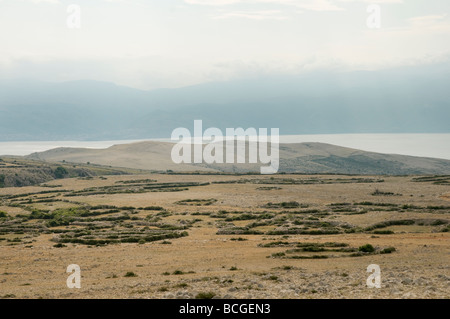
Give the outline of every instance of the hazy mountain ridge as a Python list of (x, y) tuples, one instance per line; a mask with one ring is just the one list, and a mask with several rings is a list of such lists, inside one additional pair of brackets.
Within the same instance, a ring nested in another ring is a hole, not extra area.
[(48, 83), (32, 81), (0, 81), (0, 141), (29, 140), (110, 140), (140, 139), (170, 136), (172, 130), (178, 127), (192, 128), (194, 119), (202, 119), (205, 127), (217, 127), (223, 130), (228, 127), (278, 127), (281, 134), (387, 133), (439, 133), (449, 132), (448, 119), (450, 115), (449, 67), (448, 63), (438, 67), (409, 67), (380, 71), (364, 71), (341, 73), (327, 73), (317, 72), (294, 76), (283, 76), (210, 83), (175, 89), (165, 89), (146, 91), (95, 81), (79, 81), (60, 83)]
[[(450, 174), (450, 160), (368, 152), (321, 143), (298, 143), (296, 144), (280, 144), (280, 165), (279, 172), (292, 173), (324, 173), (345, 174), (390, 175), (439, 174)], [(117, 167), (124, 167), (149, 170), (197, 171), (234, 172), (240, 173), (253, 172), (259, 172), (261, 166), (267, 166), (261, 163), (253, 164), (174, 164), (170, 156), (174, 143), (158, 142), (141, 142), (129, 144), (116, 145), (106, 149), (83, 149), (59, 148), (43, 152), (31, 154), (26, 158), (54, 162), (64, 161), (78, 163), (92, 163)]]

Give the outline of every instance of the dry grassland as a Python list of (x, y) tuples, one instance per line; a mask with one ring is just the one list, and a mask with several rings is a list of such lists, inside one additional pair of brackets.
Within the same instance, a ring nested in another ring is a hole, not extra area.
[[(0, 245), (0, 298), (195, 298), (196, 294), (211, 292), (218, 298), (450, 298), (450, 192), (448, 179), (407, 177), (322, 175), (181, 175), (153, 174), (64, 179), (48, 182), (45, 186), (0, 189)], [(66, 269), (71, 263), (81, 266), (82, 289), (68, 289)], [(381, 267), (382, 288), (367, 288), (367, 267), (372, 263)], [(365, 252), (360, 246), (371, 244), (375, 251)], [(131, 271), (135, 276), (124, 276)]]

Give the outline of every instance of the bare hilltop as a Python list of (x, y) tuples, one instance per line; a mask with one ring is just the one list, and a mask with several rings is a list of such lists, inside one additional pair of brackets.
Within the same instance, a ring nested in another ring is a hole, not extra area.
[[(450, 160), (390, 154), (382, 154), (321, 143), (291, 143), (279, 145), (280, 155), (280, 173), (333, 174), (401, 175), (428, 174), (450, 174)], [(87, 163), (118, 167), (123, 167), (156, 171), (194, 171), (240, 173), (258, 172), (262, 163), (248, 164), (175, 164), (171, 158), (171, 150), (175, 144), (168, 142), (145, 141), (136, 143), (117, 145), (104, 149), (70, 148), (59, 148), (29, 155), (26, 159), (40, 160), (52, 162)]]

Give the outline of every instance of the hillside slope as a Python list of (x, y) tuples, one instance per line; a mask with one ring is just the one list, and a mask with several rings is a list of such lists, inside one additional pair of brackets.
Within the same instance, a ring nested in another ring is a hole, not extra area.
[(58, 179), (79, 177), (77, 178), (91, 178), (95, 176), (132, 174), (144, 172), (140, 170), (124, 169), (118, 169), (110, 167), (106, 167), (95, 165), (79, 164), (75, 165), (66, 163), (51, 163), (30, 159), (26, 159), (19, 157), (2, 157), (0, 160), (0, 188), (9, 187), (19, 187), (36, 185)]
[[(426, 174), (450, 174), (450, 160), (418, 157), (390, 154), (384, 154), (369, 152), (321, 143), (297, 143), (295, 144), (280, 144), (280, 165), (279, 172), (294, 173), (317, 173), (399, 175)], [(106, 149), (93, 149), (59, 148), (29, 155), (28, 159), (42, 160), (56, 162), (92, 163), (117, 167), (153, 170), (232, 172), (259, 172), (261, 166), (266, 166), (260, 163), (254, 164), (175, 164), (170, 157), (173, 143), (149, 141), (129, 144), (116, 145)]]

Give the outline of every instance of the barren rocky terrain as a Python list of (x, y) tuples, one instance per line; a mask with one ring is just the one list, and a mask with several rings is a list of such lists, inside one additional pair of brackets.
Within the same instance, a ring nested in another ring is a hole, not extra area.
[[(449, 298), (450, 294), (450, 193), (448, 176), (416, 176), (274, 175), (160, 174), (81, 177), (55, 180), (39, 186), (0, 189), (0, 298), (283, 298)], [(81, 267), (81, 289), (68, 289), (66, 267), (75, 263)], [(381, 288), (367, 288), (367, 266), (378, 264), (381, 270)]]

